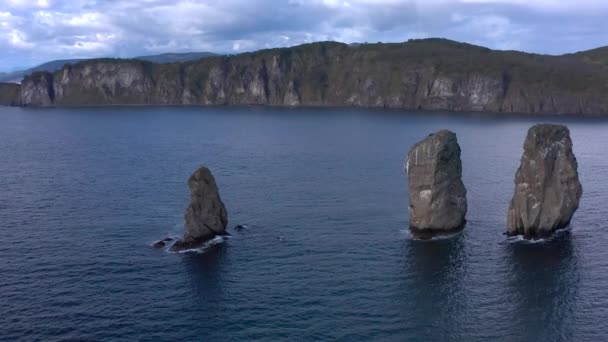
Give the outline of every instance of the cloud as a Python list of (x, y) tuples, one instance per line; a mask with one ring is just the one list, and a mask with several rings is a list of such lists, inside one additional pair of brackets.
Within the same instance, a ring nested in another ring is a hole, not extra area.
[(542, 53), (564, 53), (608, 44), (608, 25), (604, 19), (608, 14), (608, 1), (600, 0), (306, 0), (6, 0), (0, 0), (0, 49), (8, 52), (0, 55), (0, 69), (4, 69), (38, 63), (57, 58), (111, 56), (126, 57), (159, 52), (206, 51), (234, 53), (270, 47), (287, 46), (320, 40), (335, 40), (349, 43), (370, 41), (400, 42), (410, 38), (443, 37), (501, 49), (518, 49)]
[(47, 8), (51, 6), (51, 4), (50, 0), (6, 0), (4, 5), (7, 7), (16, 8)]

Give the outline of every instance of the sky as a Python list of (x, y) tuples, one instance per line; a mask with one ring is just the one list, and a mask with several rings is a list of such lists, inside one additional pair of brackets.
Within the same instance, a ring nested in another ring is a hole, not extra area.
[(579, 51), (608, 45), (608, 0), (0, 0), (0, 71), (8, 71), (36, 65), (54, 59), (100, 57), (128, 57), (169, 52), (209, 51), (219, 53), (237, 53), (272, 47), (291, 46), (309, 42), (330, 40), (348, 43), (361, 42), (401, 42), (413, 38), (442, 37), (498, 49), (511, 49), (537, 53), (559, 54)]

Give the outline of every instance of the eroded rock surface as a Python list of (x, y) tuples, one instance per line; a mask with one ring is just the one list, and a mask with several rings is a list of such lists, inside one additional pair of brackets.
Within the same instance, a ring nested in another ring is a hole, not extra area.
[(498, 112), (592, 114), (608, 114), (608, 70), (602, 60), (589, 59), (590, 55), (546, 56), (496, 51), (442, 39), (410, 40), (400, 44), (370, 44), (350, 45), (332, 42), (322, 42), (282, 49), (270, 49), (231, 56), (215, 56), (185, 63), (151, 63), (139, 60), (97, 59), (64, 66), (56, 72), (26, 76), (20, 91), (20, 103), (27, 106), (125, 105), (255, 105), (302, 106), (347, 106), (433, 110)]
[(579, 180), (577, 169), (578, 165), (572, 149), (572, 142), (568, 128), (561, 125), (539, 124), (530, 128), (524, 144), (524, 152), (515, 179), (515, 192), (508, 211), (507, 220), (507, 235), (521, 235), (529, 239), (546, 237), (556, 230), (567, 227), (579, 205), (582, 194), (582, 186)]
[(49, 73), (41, 73), (35, 73), (24, 79), (20, 89), (20, 95), (19, 95), (23, 105), (30, 106), (52, 106), (55, 102), (55, 90), (53, 86), (53, 75)]
[(227, 212), (221, 199), (219, 193), (215, 180), (209, 169), (204, 166), (200, 168), (189, 178), (188, 183), (191, 193), (191, 201), (185, 213), (185, 231), (184, 236), (173, 245), (171, 249), (173, 251), (195, 248), (218, 235), (224, 235), (228, 221), (227, 218)]
[(463, 228), (466, 222), (465, 217), (467, 210), (466, 189), (462, 181), (462, 175), (461, 150), (458, 144), (456, 135), (452, 132), (447, 130), (442, 130), (429, 136), (412, 147), (408, 155), (406, 166), (408, 178), (409, 200), (409, 218), (412, 231), (424, 237), (430, 235), (451, 232)]

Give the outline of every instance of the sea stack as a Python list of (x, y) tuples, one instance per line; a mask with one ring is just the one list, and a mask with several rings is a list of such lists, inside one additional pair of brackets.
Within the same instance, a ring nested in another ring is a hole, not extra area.
[(215, 236), (224, 234), (228, 223), (226, 209), (220, 197), (217, 185), (213, 176), (209, 169), (203, 166), (196, 171), (188, 180), (191, 196), (190, 204), (186, 210), (185, 215), (185, 232), (182, 238), (175, 243), (171, 248), (172, 251), (179, 251), (198, 247)]
[(507, 214), (507, 236), (522, 235), (527, 239), (536, 239), (546, 237), (558, 229), (567, 227), (579, 205), (583, 190), (577, 172), (577, 161), (572, 150), (572, 142), (568, 128), (562, 125), (541, 124), (533, 126), (529, 130), (524, 145), (524, 152), (521, 160), (521, 164), (515, 176), (515, 191)]
[(442, 130), (432, 134), (413, 146), (409, 152), (406, 164), (406, 170), (408, 178), (409, 200), (409, 221), (412, 232), (422, 238), (428, 238), (438, 234), (450, 233), (462, 229), (466, 222), (465, 218), (467, 210), (466, 189), (462, 181), (462, 173), (461, 150), (457, 140), (456, 134), (448, 130)]

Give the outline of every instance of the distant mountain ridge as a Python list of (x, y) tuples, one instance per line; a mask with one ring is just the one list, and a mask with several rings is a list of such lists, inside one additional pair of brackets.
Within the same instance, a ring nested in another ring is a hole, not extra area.
[(187, 53), (166, 53), (157, 55), (153, 55), (134, 57), (133, 59), (143, 60), (152, 62), (157, 63), (170, 63), (183, 62), (194, 61), (203, 58), (214, 56), (218, 56), (219, 55), (214, 53), (208, 52), (191, 52)]
[(350, 45), (336, 42), (320, 42), (285, 48), (269, 49), (235, 55), (215, 56), (181, 63), (157, 64), (142, 60), (96, 59), (65, 66), (56, 72), (39, 72), (25, 78), (17, 93), (13, 86), (5, 93), (18, 94), (16, 98), (5, 95), (3, 102), (29, 106), (138, 105), (265, 105), (288, 106), (343, 106), (397, 108), (413, 110), (441, 110), (465, 112), (510, 112), (527, 113), (608, 115), (608, 50), (599, 49), (558, 56), (532, 54), (515, 51), (499, 51), (451, 40), (434, 38), (387, 44), (383, 43)]
[(600, 65), (608, 68), (608, 47), (601, 47), (595, 49), (579, 52), (570, 55), (575, 57), (588, 64), (596, 65)]
[[(89, 59), (64, 59), (60, 60), (55, 60), (47, 62), (32, 68), (10, 72), (0, 72), (0, 82), (19, 82), (26, 76), (33, 73), (42, 71), (47, 72), (53, 72), (62, 68), (67, 64), (75, 64)], [(165, 53), (157, 55), (151, 55), (134, 57), (133, 59), (143, 60), (158, 63), (169, 63), (193, 61), (198, 59), (218, 55), (210, 52), (188, 52), (186, 53)]]

